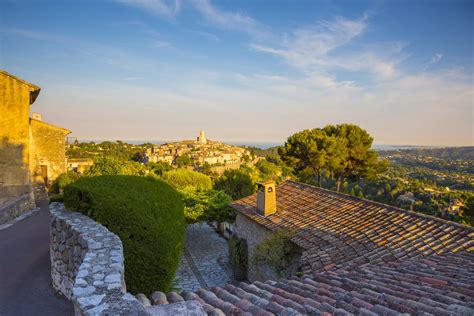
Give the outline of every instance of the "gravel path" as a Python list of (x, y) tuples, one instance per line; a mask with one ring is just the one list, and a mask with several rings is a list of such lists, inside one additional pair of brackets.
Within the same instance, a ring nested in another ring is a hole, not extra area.
[(50, 272), (49, 243), (49, 210), (47, 201), (40, 204), (40, 211), (8, 228), (0, 231), (0, 316), (6, 316), (13, 315), (17, 316), (26, 315), (74, 315), (72, 303), (63, 297), (55, 293), (51, 285)]
[(174, 286), (182, 290), (194, 291), (200, 288), (210, 288), (214, 286), (222, 286), (231, 281), (230, 274), (230, 268), (228, 260), (228, 244), (226, 240), (218, 235), (213, 228), (204, 223), (198, 224), (188, 225), (186, 232), (185, 249), (176, 275), (177, 281)]

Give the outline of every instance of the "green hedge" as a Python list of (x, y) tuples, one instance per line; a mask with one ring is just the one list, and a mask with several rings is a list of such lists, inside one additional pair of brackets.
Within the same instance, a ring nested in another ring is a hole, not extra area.
[(125, 274), (127, 289), (133, 293), (151, 293), (157, 290), (167, 292), (171, 287), (179, 262), (183, 250), (185, 225), (182, 202), (179, 194), (170, 186), (162, 181), (147, 177), (118, 175), (114, 176), (84, 177), (64, 188), (64, 202), (67, 209), (81, 212), (97, 221), (119, 236), (123, 243), (125, 262)]

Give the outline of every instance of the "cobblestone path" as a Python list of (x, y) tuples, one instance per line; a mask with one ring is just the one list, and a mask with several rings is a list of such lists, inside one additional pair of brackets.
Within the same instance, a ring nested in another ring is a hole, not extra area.
[(221, 286), (231, 281), (231, 272), (228, 260), (228, 245), (226, 240), (218, 235), (216, 231), (204, 222), (203, 224), (196, 224), (188, 225), (186, 232), (185, 249), (176, 276), (175, 286), (181, 290), (195, 291), (200, 288), (210, 288), (214, 286)]

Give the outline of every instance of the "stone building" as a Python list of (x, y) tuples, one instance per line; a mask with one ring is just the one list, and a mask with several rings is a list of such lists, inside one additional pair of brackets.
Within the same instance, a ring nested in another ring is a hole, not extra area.
[(234, 230), (238, 237), (243, 238), (247, 241), (249, 254), (249, 264), (248, 277), (250, 281), (258, 280), (275, 279), (274, 274), (266, 267), (254, 267), (252, 263), (255, 247), (277, 231), (290, 231), (294, 233), (290, 241), (303, 250), (299, 259), (299, 271), (305, 275), (315, 275), (320, 272), (339, 268), (343, 266), (349, 268), (368, 263), (392, 262), (416, 256), (428, 256), (461, 251), (471, 248), (474, 244), (474, 230), (469, 227), (430, 216), (401, 209), (387, 205), (293, 181), (287, 181), (275, 188), (274, 182), (262, 182), (260, 192), (236, 201), (231, 204), (237, 213)]
[(73, 171), (77, 173), (82, 174), (93, 166), (93, 160), (90, 158), (68, 158), (67, 161), (67, 170), (69, 171)]
[(14, 76), (4, 71), (0, 71), (0, 121), (0, 198), (4, 200), (26, 194), (30, 194), (32, 202), (32, 184), (37, 183), (50, 184), (59, 174), (66, 172), (65, 137), (71, 131), (42, 121), (41, 115), (33, 113), (32, 118), (29, 117), (30, 107), (36, 99), (40, 91), (39, 87)]

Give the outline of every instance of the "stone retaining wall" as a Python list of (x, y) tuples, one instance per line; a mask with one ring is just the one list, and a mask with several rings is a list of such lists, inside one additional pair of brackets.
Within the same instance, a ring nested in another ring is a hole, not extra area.
[(121, 240), (107, 229), (86, 216), (76, 212), (70, 212), (64, 209), (64, 205), (59, 203), (51, 203), (50, 208), (51, 219), (50, 224), (50, 240), (51, 274), (53, 287), (72, 301), (74, 305), (76, 315), (98, 315), (102, 314), (115, 315), (148, 315), (145, 309), (137, 299), (126, 291), (126, 287), (124, 279), (124, 260)]
[(35, 207), (33, 197), (29, 194), (24, 194), (20, 196), (12, 198), (0, 206), (0, 225), (8, 222), (21, 215), (27, 211)]

